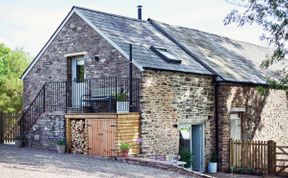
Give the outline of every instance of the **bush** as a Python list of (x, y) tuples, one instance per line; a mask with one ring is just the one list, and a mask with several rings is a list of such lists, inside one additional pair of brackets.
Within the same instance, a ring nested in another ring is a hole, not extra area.
[(57, 142), (56, 140), (56, 145), (66, 145), (66, 144), (65, 140), (58, 140)]
[(210, 162), (212, 162), (217, 163), (218, 161), (218, 156), (214, 150), (211, 155)]
[(115, 96), (117, 101), (125, 101), (126, 100), (128, 96), (127, 93), (120, 93)]
[(24, 140), (26, 138), (22, 136), (17, 136), (16, 135), (15, 140)]
[(120, 146), (120, 150), (128, 150), (130, 146), (128, 143), (121, 143)]
[(186, 168), (189, 168), (192, 164), (193, 166), (193, 153), (189, 150), (191, 149), (186, 149), (182, 148), (179, 150), (180, 160), (181, 161), (183, 161), (187, 163), (183, 166)]

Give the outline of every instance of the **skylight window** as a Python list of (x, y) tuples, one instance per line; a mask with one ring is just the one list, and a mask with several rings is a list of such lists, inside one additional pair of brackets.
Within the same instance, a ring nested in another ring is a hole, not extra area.
[(181, 63), (181, 60), (179, 59), (177, 59), (177, 57), (168, 51), (167, 50), (167, 49), (159, 47), (151, 46), (150, 49), (154, 52), (160, 57), (168, 62), (173, 63)]

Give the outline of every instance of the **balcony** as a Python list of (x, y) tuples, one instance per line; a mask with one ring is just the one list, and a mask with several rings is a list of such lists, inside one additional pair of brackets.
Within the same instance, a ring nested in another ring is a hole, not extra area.
[(72, 80), (74, 81), (57, 81), (47, 82), (45, 86), (45, 91), (43, 96), (44, 104), (45, 111), (64, 111), (68, 113), (116, 113), (139, 112), (139, 85), (140, 79), (134, 78), (130, 82), (129, 78), (110, 77), (108, 78), (101, 78), (87, 79), (80, 81)]

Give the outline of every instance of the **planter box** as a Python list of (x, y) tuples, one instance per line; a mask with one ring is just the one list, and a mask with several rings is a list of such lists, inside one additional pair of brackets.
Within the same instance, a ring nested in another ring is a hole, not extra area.
[(117, 101), (117, 113), (125, 113), (129, 112), (129, 101)]

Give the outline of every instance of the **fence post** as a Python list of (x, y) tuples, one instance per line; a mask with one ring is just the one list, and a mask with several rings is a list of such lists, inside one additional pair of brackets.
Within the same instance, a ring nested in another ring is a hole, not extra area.
[(4, 129), (3, 124), (4, 118), (4, 114), (1, 110), (0, 112), (0, 144), (3, 144), (4, 142), (4, 137), (3, 139), (4, 135)]
[(273, 175), (271, 174), (275, 174), (276, 170), (276, 143), (274, 141), (270, 140), (268, 142), (268, 148), (267, 150), (268, 154), (267, 152), (268, 158), (268, 174)]
[(229, 142), (230, 148), (229, 146), (230, 152), (230, 158), (229, 162), (230, 162), (229, 168), (231, 168), (233, 165), (234, 167), (233, 162), (234, 162), (233, 159), (234, 152), (233, 147), (233, 141), (230, 137)]

